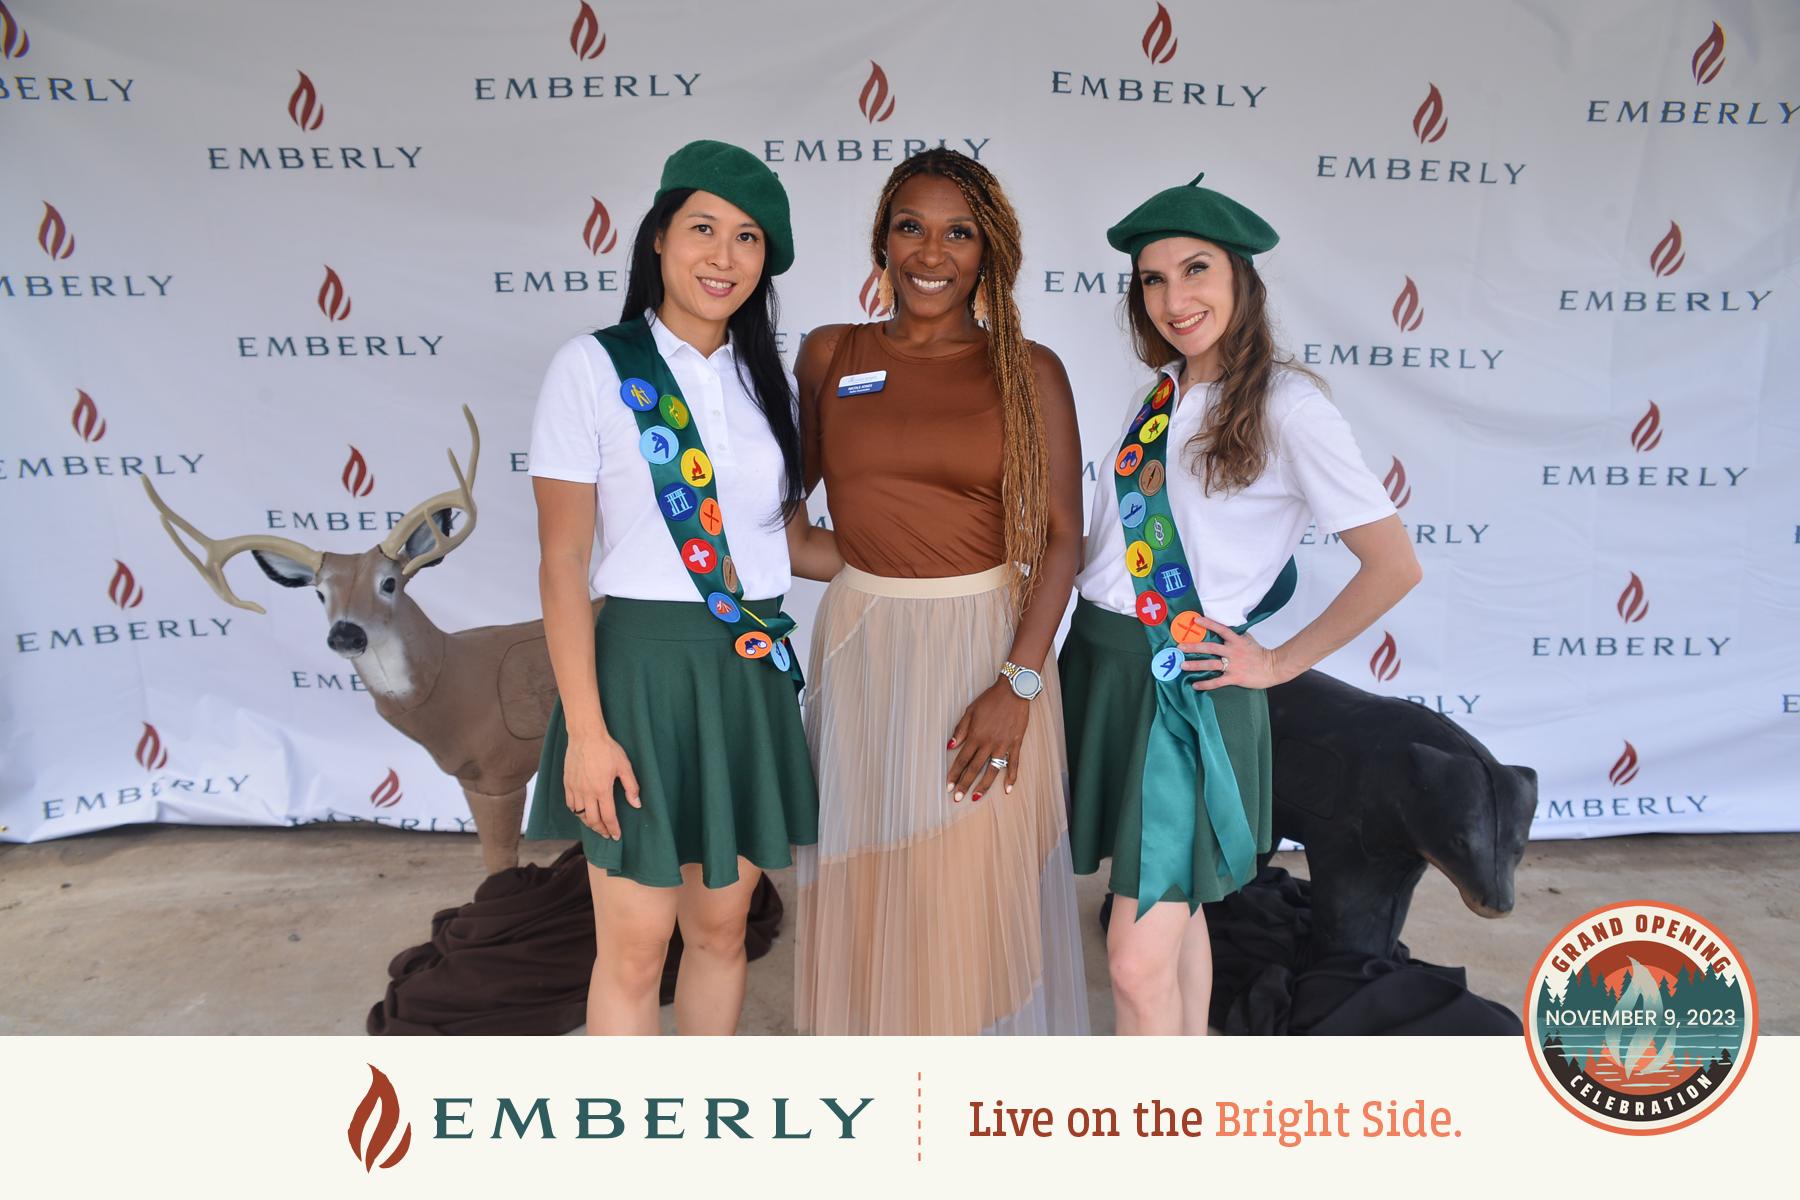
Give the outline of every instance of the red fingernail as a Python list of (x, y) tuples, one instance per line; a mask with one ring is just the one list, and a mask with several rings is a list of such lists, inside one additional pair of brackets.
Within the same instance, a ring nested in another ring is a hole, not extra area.
[(956, 744), (956, 740), (953, 736), (947, 744), (947, 749), (953, 749)]
[(978, 802), (982, 797), (982, 793), (974, 793), (972, 797), (972, 801)]

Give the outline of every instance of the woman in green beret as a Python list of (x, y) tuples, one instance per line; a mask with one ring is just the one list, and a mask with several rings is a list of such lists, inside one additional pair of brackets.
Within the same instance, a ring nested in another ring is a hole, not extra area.
[[(672, 931), (680, 926), (684, 950), (675, 998), (675, 1025), (680, 1033), (734, 1033), (745, 992), (745, 917), (760, 872), (790, 865), (791, 846), (815, 840), (818, 803), (796, 696), (800, 679), (781, 606), (793, 572), (828, 579), (840, 565), (830, 535), (807, 522), (795, 391), (776, 351), (774, 278), (794, 259), (787, 196), (773, 172), (746, 150), (701, 140), (668, 158), (653, 205), (636, 232), (621, 323), (566, 342), (551, 362), (537, 404), (530, 457), (541, 542), (540, 584), (546, 635), (560, 699), (545, 742), (527, 835), (581, 838), (588, 860), (598, 944), (587, 1009), (589, 1033), (657, 1033), (659, 983)], [(596, 622), (589, 591), (603, 598)]]
[[(1126, 306), (1136, 356), (1156, 377), (1130, 394), (1121, 438), (1110, 447), (1094, 497), (1072, 626), (1062, 654), (1074, 869), (1084, 875), (1111, 858), (1110, 889), (1116, 899), (1107, 936), (1119, 1034), (1204, 1034), (1211, 988), (1211, 955), (1201, 903), (1223, 898), (1247, 882), (1271, 839), (1271, 751), (1265, 689), (1295, 677), (1358, 636), (1418, 583), (1420, 568), (1392, 502), (1361, 458), (1349, 427), (1310, 371), (1276, 355), (1255, 257), (1276, 245), (1277, 233), (1253, 211), (1196, 181), (1157, 193), (1108, 231), (1109, 243), (1133, 259)], [(1262, 646), (1248, 629), (1284, 604), (1294, 591), (1293, 552), (1309, 522), (1339, 535), (1361, 563), (1354, 577), (1311, 623), (1281, 645)]]

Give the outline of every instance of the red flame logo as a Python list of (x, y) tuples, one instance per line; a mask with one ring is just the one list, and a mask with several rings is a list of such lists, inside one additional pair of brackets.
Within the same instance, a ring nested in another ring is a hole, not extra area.
[(363, 455), (355, 446), (351, 444), (349, 457), (342, 472), (341, 481), (346, 491), (353, 497), (364, 498), (371, 494), (375, 481)]
[(352, 303), (341, 279), (331, 266), (326, 265), (324, 280), (318, 294), (317, 303), (320, 310), (331, 321), (339, 321), (347, 318), (351, 311)]
[(1634, 571), (1630, 576), (1629, 581), (1616, 602), (1616, 610), (1627, 624), (1641, 622), (1646, 617), (1649, 610), (1645, 587), (1638, 575)]
[(4, 2), (0, 0), (0, 55), (7, 59), (23, 58), (28, 52), (30, 44), (27, 32), (19, 25), (10, 12)]
[(318, 98), (314, 85), (305, 72), (298, 73), (299, 81), (290, 97), (287, 109), (294, 124), (303, 130), (316, 131), (322, 124), (324, 109)]
[(585, 61), (597, 58), (606, 48), (606, 36), (601, 32), (597, 17), (590, 5), (583, 0), (578, 14), (572, 26), (570, 36), (570, 46), (578, 58)]
[(1387, 682), (1393, 680), (1399, 672), (1401, 664), (1396, 643), (1391, 633), (1384, 632), (1383, 640), (1369, 661), (1369, 668), (1375, 679), (1381, 682)]
[(1158, 3), (1156, 15), (1146, 28), (1141, 43), (1144, 54), (1153, 63), (1160, 65), (1172, 61), (1178, 46), (1178, 38), (1174, 37), (1173, 22), (1164, 4)]
[(1702, 85), (1712, 82), (1719, 75), (1724, 62), (1725, 34), (1719, 23), (1714, 21), (1710, 34), (1696, 47), (1691, 60), (1691, 69), (1696, 83)]
[(870, 123), (884, 122), (892, 116), (896, 105), (890, 97), (890, 87), (885, 71), (878, 63), (871, 61), (871, 72), (859, 96), (858, 107)]
[(45, 253), (55, 260), (64, 260), (71, 256), (75, 248), (75, 239), (58, 210), (46, 200), (44, 207), (45, 211), (38, 233), (38, 242)]
[(1391, 310), (1392, 318), (1397, 328), (1404, 332), (1416, 331), (1422, 323), (1423, 311), (1419, 292), (1415, 283), (1409, 276), (1404, 276), (1404, 287), (1398, 295)]
[(891, 308), (883, 306), (880, 294), (880, 284), (882, 273), (881, 268), (872, 268), (859, 291), (858, 301), (865, 314), (872, 319), (883, 319), (891, 313)]
[[(347, 1130), (349, 1142), (354, 1156), (365, 1165), (365, 1172), (373, 1172), (377, 1160), (398, 1128), (401, 1114), (397, 1094), (389, 1078), (370, 1063), (372, 1078), (368, 1090), (355, 1111)], [(409, 1121), (392, 1155), (378, 1165), (384, 1170), (392, 1167), (402, 1160), (410, 1148), (411, 1126)], [(375, 1116), (378, 1108), (379, 1112), (365, 1147), (363, 1137), (371, 1116)]]
[(1421, 144), (1430, 144), (1441, 140), (1447, 131), (1447, 120), (1443, 97), (1438, 87), (1432, 82), (1426, 97), (1416, 111), (1412, 121), (1412, 127)]
[(613, 229), (608, 210), (597, 197), (593, 197), (593, 206), (583, 230), (583, 242), (594, 255), (609, 253), (617, 246), (617, 232)]
[(168, 752), (154, 726), (146, 722), (143, 726), (143, 733), (136, 747), (135, 756), (137, 762), (145, 769), (154, 771), (163, 769), (168, 763)]
[(1678, 224), (1672, 220), (1668, 231), (1652, 252), (1649, 261), (1654, 273), (1660, 277), (1670, 276), (1677, 272), (1685, 262), (1682, 234)]
[(1633, 781), (1639, 773), (1639, 758), (1638, 753), (1629, 741), (1625, 741), (1623, 751), (1610, 769), (1608, 776), (1610, 782), (1616, 786), (1623, 786)]
[(136, 582), (133, 572), (121, 561), (115, 559), (116, 569), (108, 588), (108, 597), (121, 609), (137, 608), (144, 598), (144, 591)]
[(107, 424), (99, 415), (95, 401), (84, 391), (78, 389), (78, 401), (72, 412), (71, 425), (83, 441), (91, 443), (100, 441), (106, 433)]
[(1645, 414), (1634, 427), (1630, 436), (1631, 444), (1636, 451), (1641, 453), (1654, 449), (1660, 442), (1662, 436), (1660, 410), (1655, 402), (1651, 401)]
[(1398, 458), (1394, 457), (1389, 471), (1383, 480), (1383, 484), (1396, 508), (1403, 508), (1409, 501), (1412, 495), (1403, 464)]
[(393, 807), (403, 798), (400, 781), (396, 771), (390, 768), (386, 776), (369, 797), (374, 807)]

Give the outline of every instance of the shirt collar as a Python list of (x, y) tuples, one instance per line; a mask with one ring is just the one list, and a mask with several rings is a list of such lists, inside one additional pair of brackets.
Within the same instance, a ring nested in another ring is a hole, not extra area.
[[(647, 311), (645, 317), (659, 352), (667, 359), (685, 351), (701, 361), (710, 361), (694, 347), (682, 339), (658, 319), (654, 311)], [(727, 341), (713, 357), (724, 354), (729, 362), (735, 362), (735, 349), (733, 337), (728, 333)]]

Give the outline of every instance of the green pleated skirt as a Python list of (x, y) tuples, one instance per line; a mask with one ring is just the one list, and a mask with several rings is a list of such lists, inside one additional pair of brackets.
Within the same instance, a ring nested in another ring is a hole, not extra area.
[[(813, 844), (817, 836), (817, 792), (793, 682), (765, 660), (748, 661), (735, 654), (732, 639), (702, 603), (607, 598), (596, 621), (595, 650), (599, 692), (608, 732), (625, 750), (638, 782), (641, 808), (628, 805), (617, 783), (614, 798), (622, 837), (607, 840), (584, 825), (565, 803), (562, 766), (569, 740), (561, 706), (556, 706), (546, 734), (525, 835), (535, 839), (580, 839), (589, 863), (647, 886), (680, 886), (682, 865), (699, 864), (707, 888), (737, 883), (739, 855), (766, 871), (791, 865), (791, 846)], [(780, 610), (778, 599), (750, 605), (766, 616)]]
[[(1069, 822), (1074, 869), (1078, 875), (1095, 873), (1103, 859), (1112, 858), (1109, 890), (1123, 896), (1137, 896), (1142, 828), (1142, 784), (1147, 741), (1156, 706), (1147, 635), (1137, 617), (1111, 613), (1081, 598), (1059, 660), (1069, 772)], [(1211, 692), (1258, 854), (1270, 850), (1272, 817), (1271, 742), (1266, 695), (1262, 690), (1228, 687)], [(1217, 845), (1197, 785), (1193, 869), (1197, 902), (1216, 901), (1237, 890), (1218, 858)], [(1179, 899), (1173, 889), (1164, 899)]]

